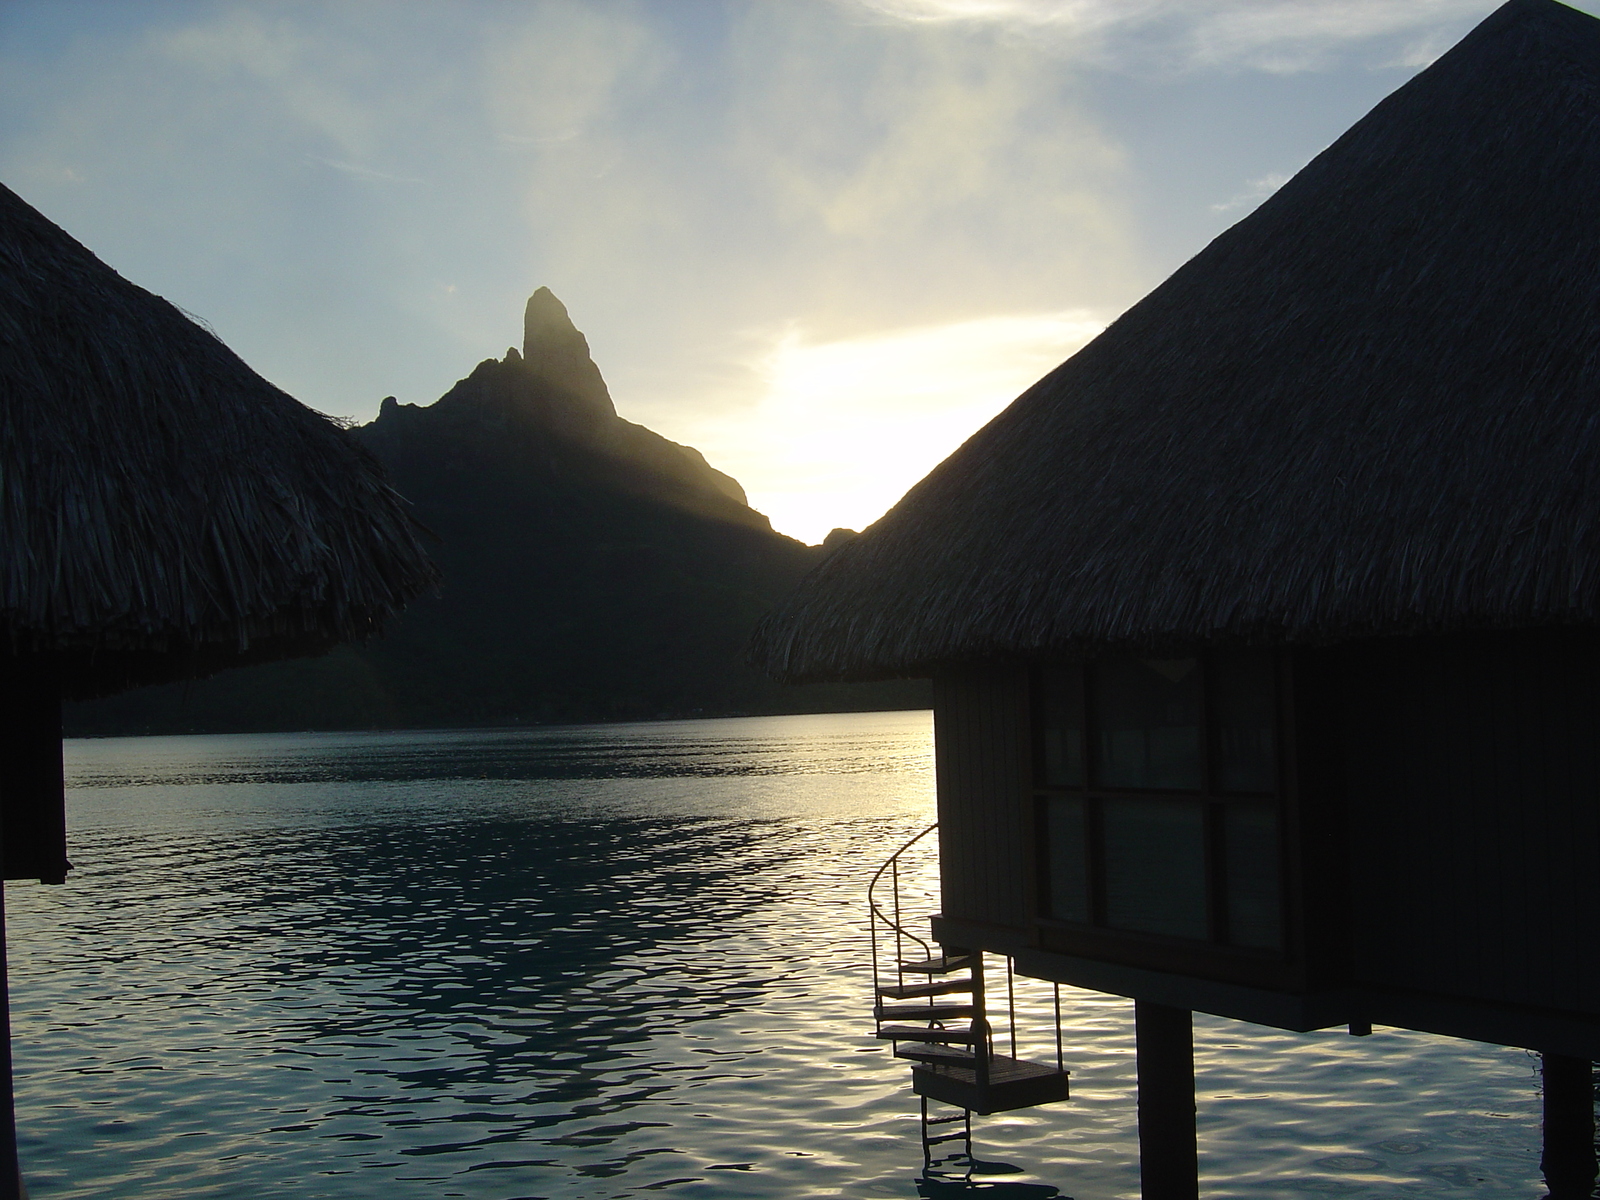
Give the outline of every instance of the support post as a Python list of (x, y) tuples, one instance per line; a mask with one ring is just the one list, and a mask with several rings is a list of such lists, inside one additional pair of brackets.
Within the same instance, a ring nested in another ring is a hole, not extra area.
[[(9, 1003), (9, 988), (4, 905), (4, 883), (0, 880), (0, 1200), (25, 1200), (26, 1194), (22, 1184), (16, 1139)], [(0, 829), (0, 840), (4, 830)]]
[(21, 1177), (17, 1150), (3, 879), (35, 878), (47, 883), (63, 883), (67, 870), (64, 811), (60, 689), (55, 664), (46, 656), (12, 656), (0, 659), (0, 1200), (26, 1200), (26, 1190)]
[(68, 869), (65, 826), (61, 696), (53, 664), (39, 657), (17, 657), (0, 661), (0, 815), (3, 819), (4, 835), (0, 840), (0, 871), (6, 879), (35, 879), (55, 885), (64, 882)]
[(1548, 1190), (1549, 1200), (1588, 1200), (1594, 1193), (1597, 1176), (1594, 1110), (1595, 1097), (1591, 1063), (1584, 1059), (1545, 1053), (1542, 1058), (1543, 1104), (1543, 1146), (1540, 1165)]
[(1199, 1200), (1192, 1028), (1190, 1011), (1136, 1000), (1135, 1013), (1141, 1188), (1142, 1200)]

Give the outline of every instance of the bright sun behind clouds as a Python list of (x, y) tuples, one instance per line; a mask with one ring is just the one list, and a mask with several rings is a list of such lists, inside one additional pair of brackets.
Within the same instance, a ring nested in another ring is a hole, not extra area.
[(776, 529), (809, 543), (819, 542), (834, 527), (862, 528), (882, 515), (901, 495), (1026, 388), (1097, 335), (1106, 323), (1083, 310), (993, 317), (829, 342), (812, 342), (799, 328), (786, 331), (754, 365), (763, 381), (762, 398), (755, 407), (694, 431), (709, 460), (747, 484), (751, 506), (769, 515)]

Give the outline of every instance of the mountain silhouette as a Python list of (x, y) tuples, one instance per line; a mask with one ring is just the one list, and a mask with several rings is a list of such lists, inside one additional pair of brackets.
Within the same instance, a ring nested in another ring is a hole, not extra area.
[(700, 715), (922, 706), (928, 701), (924, 682), (782, 688), (745, 664), (746, 645), (755, 621), (849, 534), (838, 530), (824, 546), (810, 547), (774, 531), (733, 478), (716, 470), (697, 452), (619, 416), (585, 339), (555, 295), (543, 287), (526, 304), (523, 346), (480, 364), (431, 406), (403, 404), (386, 397), (375, 420), (351, 432), (384, 463), (390, 481), (438, 539), (432, 550), (444, 578), (438, 593), (415, 602), (384, 638), (322, 657), (228, 672), (198, 683), (153, 688), (67, 708), (67, 731), (77, 734), (409, 727), (594, 721)]

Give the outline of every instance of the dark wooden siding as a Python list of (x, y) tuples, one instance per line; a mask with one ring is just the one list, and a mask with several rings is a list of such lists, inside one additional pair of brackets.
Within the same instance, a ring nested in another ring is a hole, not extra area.
[(1021, 668), (955, 672), (934, 680), (935, 735), (943, 916), (1022, 929), (1031, 924), (1034, 910), (1030, 900), (1033, 883), (1031, 778), (1027, 675)]
[(1350, 895), (1353, 973), (1365, 985), (1583, 1013), (1600, 1013), (1600, 697), (1596, 685), (1600, 640), (1588, 632), (1531, 631), (1522, 633), (1376, 642), (1337, 653), (1346, 666), (1344, 754), (1349, 803)]

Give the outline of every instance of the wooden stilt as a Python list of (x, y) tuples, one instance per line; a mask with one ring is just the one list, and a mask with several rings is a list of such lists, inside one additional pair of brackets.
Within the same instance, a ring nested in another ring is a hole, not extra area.
[(1597, 1176), (1594, 1110), (1595, 1097), (1591, 1063), (1583, 1059), (1545, 1053), (1542, 1058), (1543, 1102), (1543, 1146), (1541, 1165), (1550, 1200), (1588, 1200), (1594, 1193)]
[[(46, 657), (9, 657), (0, 666), (0, 874), (4, 879), (35, 878), (47, 883), (62, 883), (70, 866), (66, 857), (61, 740), (61, 701), (54, 664)], [(17, 1153), (3, 882), (0, 882), (0, 1200), (27, 1200)]]
[(37, 879), (46, 883), (63, 883), (68, 871), (64, 809), (61, 698), (53, 664), (43, 658), (11, 658), (0, 672), (0, 808), (5, 833), (0, 842), (0, 867), (6, 879)]
[(18, 1155), (15, 1122), (9, 1004), (9, 985), (7, 965), (4, 901), (4, 885), (0, 882), (0, 1036), (0, 1086), (0, 1200), (24, 1200)]
[(1135, 1010), (1141, 1186), (1142, 1200), (1198, 1200), (1198, 1172), (1191, 1012), (1137, 1000)]

